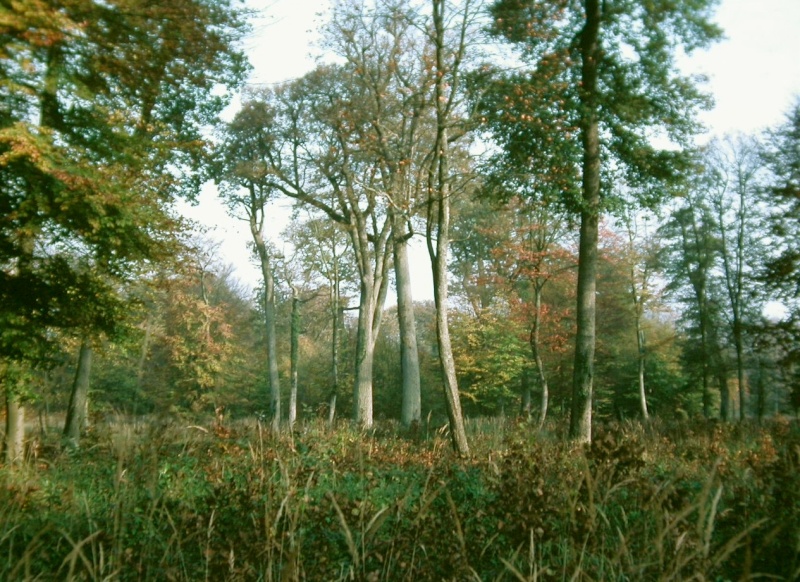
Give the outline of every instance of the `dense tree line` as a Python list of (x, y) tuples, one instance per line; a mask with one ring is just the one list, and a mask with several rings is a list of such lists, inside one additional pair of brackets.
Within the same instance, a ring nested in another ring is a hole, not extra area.
[[(245, 16), (225, 1), (187, 0), (163, 8), (132, 0), (99, 3), (79, 0), (67, 3), (21, 2), (0, 28), (3, 89), (0, 116), (0, 370), (7, 407), (6, 458), (18, 458), (26, 402), (44, 412), (67, 410), (65, 436), (76, 445), (92, 410), (130, 414), (266, 414), (273, 431), (302, 418), (343, 416), (369, 428), (376, 418), (394, 418), (416, 431), (426, 419), (447, 420), (455, 450), (468, 455), (463, 415), (520, 414), (542, 429), (551, 415), (570, 419), (570, 437), (589, 441), (593, 418), (705, 417), (732, 420), (795, 412), (799, 406), (800, 231), (800, 102), (782, 124), (759, 135), (722, 138), (698, 147), (696, 113), (711, 101), (674, 63), (677, 52), (701, 49), (721, 36), (711, 21), (712, 2), (630, 2), (501, 0), (487, 5), (471, 2), (337, 2), (322, 34), (329, 58), (298, 79), (245, 93), (241, 109), (229, 123), (218, 121), (227, 93), (240, 87), (248, 68), (239, 47)], [(177, 197), (191, 197), (211, 179), (233, 215), (247, 219), (264, 285), (252, 296), (240, 288), (211, 243), (192, 236), (171, 205)], [(407, 249), (413, 236), (426, 240), (435, 287), (433, 303), (414, 302)], [(270, 230), (273, 201), (293, 202), (293, 225), (278, 236)], [(785, 313), (765, 318), (765, 307), (779, 303)], [(499, 65), (498, 53), (519, 66)]]

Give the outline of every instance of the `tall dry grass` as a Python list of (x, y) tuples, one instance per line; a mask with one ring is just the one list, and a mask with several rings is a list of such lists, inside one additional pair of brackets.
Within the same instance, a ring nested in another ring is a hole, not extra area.
[(274, 436), (253, 420), (225, 426), (152, 421), (135, 423), (119, 418), (94, 427), (77, 452), (60, 448), (55, 440), (42, 442), (37, 453), (18, 468), (0, 467), (0, 580), (409, 580), (695, 580), (800, 579), (800, 429), (792, 422), (775, 422), (763, 427), (698, 423), (641, 426), (633, 423), (600, 428), (592, 448), (578, 447), (518, 422), (488, 419), (468, 423), (475, 456), (466, 462), (451, 454), (445, 430), (408, 433), (390, 424), (368, 434), (342, 425), (331, 431), (324, 423), (306, 423), (293, 432)]

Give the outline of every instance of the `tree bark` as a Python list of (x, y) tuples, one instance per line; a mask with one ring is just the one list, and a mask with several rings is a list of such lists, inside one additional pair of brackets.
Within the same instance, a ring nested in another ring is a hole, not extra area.
[(85, 429), (88, 423), (88, 405), (92, 358), (93, 354), (91, 345), (88, 340), (83, 340), (80, 347), (78, 363), (74, 380), (63, 433), (69, 445), (76, 448), (79, 446), (81, 431)]
[(250, 217), (250, 229), (259, 258), (265, 286), (265, 295), (264, 299), (268, 368), (271, 427), (272, 432), (278, 432), (280, 428), (281, 404), (280, 383), (277, 354), (276, 337), (276, 324), (274, 282), (274, 275), (272, 269), (270, 254), (263, 236), (262, 230), (256, 215), (256, 209), (254, 203)]
[(293, 284), (292, 288), (292, 301), (290, 339), (290, 392), (288, 416), (289, 429), (293, 428), (297, 418), (298, 375), (299, 353), (299, 340), (301, 321), (300, 307), (302, 302), (299, 296), (299, 291)]
[(329, 398), (328, 423), (332, 427), (335, 419), (337, 399), (339, 391), (339, 365), (340, 335), (341, 307), (340, 286), (338, 262), (334, 247), (333, 281), (331, 287), (332, 342), (331, 347), (331, 358), (332, 390)]
[(14, 394), (7, 389), (6, 396), (5, 459), (7, 464), (12, 465), (21, 463), (24, 457), (25, 415), (25, 408), (18, 395)]
[[(357, 329), (353, 413), (355, 423), (363, 428), (370, 428), (373, 424), (373, 367), (375, 346), (382, 321), (383, 309), (388, 289), (388, 271), (391, 259), (391, 249), (389, 245), (389, 237), (391, 233), (391, 225), (388, 219), (384, 222), (379, 231), (370, 236), (367, 229), (368, 216), (360, 211), (352, 213), (350, 226), (348, 230), (356, 257), (359, 272), (360, 292), (359, 311)], [(354, 203), (352, 209), (359, 208)]]
[[(434, 148), (427, 234), (427, 244), (432, 264), (437, 340), (452, 443), (455, 451), (466, 458), (470, 453), (464, 425), (449, 329), (448, 312), (448, 284), (447, 261), (449, 246), (450, 205), (449, 146), (447, 125), (448, 105), (452, 96), (447, 96), (445, 86), (445, 36), (444, 1), (433, 0), (433, 16), (436, 69), (435, 99), (437, 130)], [(437, 211), (435, 215), (435, 234), (432, 223), (434, 202)]]
[(579, 242), (579, 257), (577, 291), (577, 327), (573, 376), (573, 385), (570, 424), (570, 437), (582, 442), (592, 442), (592, 409), (595, 345), (596, 341), (596, 290), (600, 201), (600, 149), (597, 92), (601, 7), (600, 0), (585, 0), (586, 21), (581, 34), (581, 86), (579, 94), (583, 111), (580, 123), (583, 153), (582, 202)]
[(421, 403), (420, 370), (410, 272), (408, 256), (408, 240), (402, 227), (402, 220), (394, 215), (394, 246), (393, 244), (398, 317), (400, 337), (402, 392), (401, 421), (406, 427), (421, 420)]
[(541, 316), (542, 308), (541, 303), (542, 285), (537, 282), (534, 285), (534, 301), (535, 309), (533, 326), (530, 336), (530, 344), (537, 372), (538, 381), (541, 389), (540, 410), (538, 427), (540, 431), (545, 423), (549, 405), (549, 388), (540, 351), (540, 340)]
[(639, 400), (641, 413), (644, 420), (649, 420), (649, 415), (646, 395), (645, 376), (646, 350), (644, 330), (642, 325), (643, 311), (643, 297), (637, 290), (635, 268), (633, 262), (633, 254), (634, 250), (633, 239), (633, 235), (631, 232), (630, 237), (631, 269), (630, 268), (631, 285), (631, 294), (634, 310), (635, 326), (635, 330), (637, 338), (638, 370)]

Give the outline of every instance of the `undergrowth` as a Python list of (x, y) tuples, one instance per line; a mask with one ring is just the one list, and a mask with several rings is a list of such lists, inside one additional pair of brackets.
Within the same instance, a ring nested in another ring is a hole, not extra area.
[(119, 422), (94, 428), (79, 450), (63, 450), (45, 440), (25, 465), (0, 468), (0, 580), (361, 580), (365, 581), (398, 580), (695, 580), (800, 579), (800, 428), (786, 421), (763, 426), (689, 423), (674, 426), (625, 424), (600, 428), (591, 447), (582, 447), (540, 434), (523, 422), (484, 421), (471, 423), (473, 458), (461, 461), (452, 455), (444, 434), (407, 434), (391, 425), (367, 434), (343, 425), (332, 431), (320, 423), (273, 437), (255, 422), (214, 429), (170, 423), (132, 425)]

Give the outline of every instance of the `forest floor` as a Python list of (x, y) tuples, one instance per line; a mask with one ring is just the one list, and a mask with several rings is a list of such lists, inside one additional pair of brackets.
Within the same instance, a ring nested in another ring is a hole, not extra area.
[(228, 426), (165, 422), (99, 424), (92, 428), (77, 450), (62, 449), (56, 436), (43, 436), (22, 465), (0, 468), (0, 580), (322, 580), (404, 581), (435, 580), (697, 580), (800, 579), (800, 425), (782, 419), (760, 425), (701, 422), (670, 425), (630, 423), (599, 428), (592, 447), (574, 445), (513, 420), (476, 420), (468, 423), (473, 455), (466, 461), (452, 455), (445, 431), (413, 435), (390, 424), (364, 434), (343, 424), (332, 431), (323, 424), (303, 424), (291, 433), (272, 436), (254, 422), (241, 421)]

